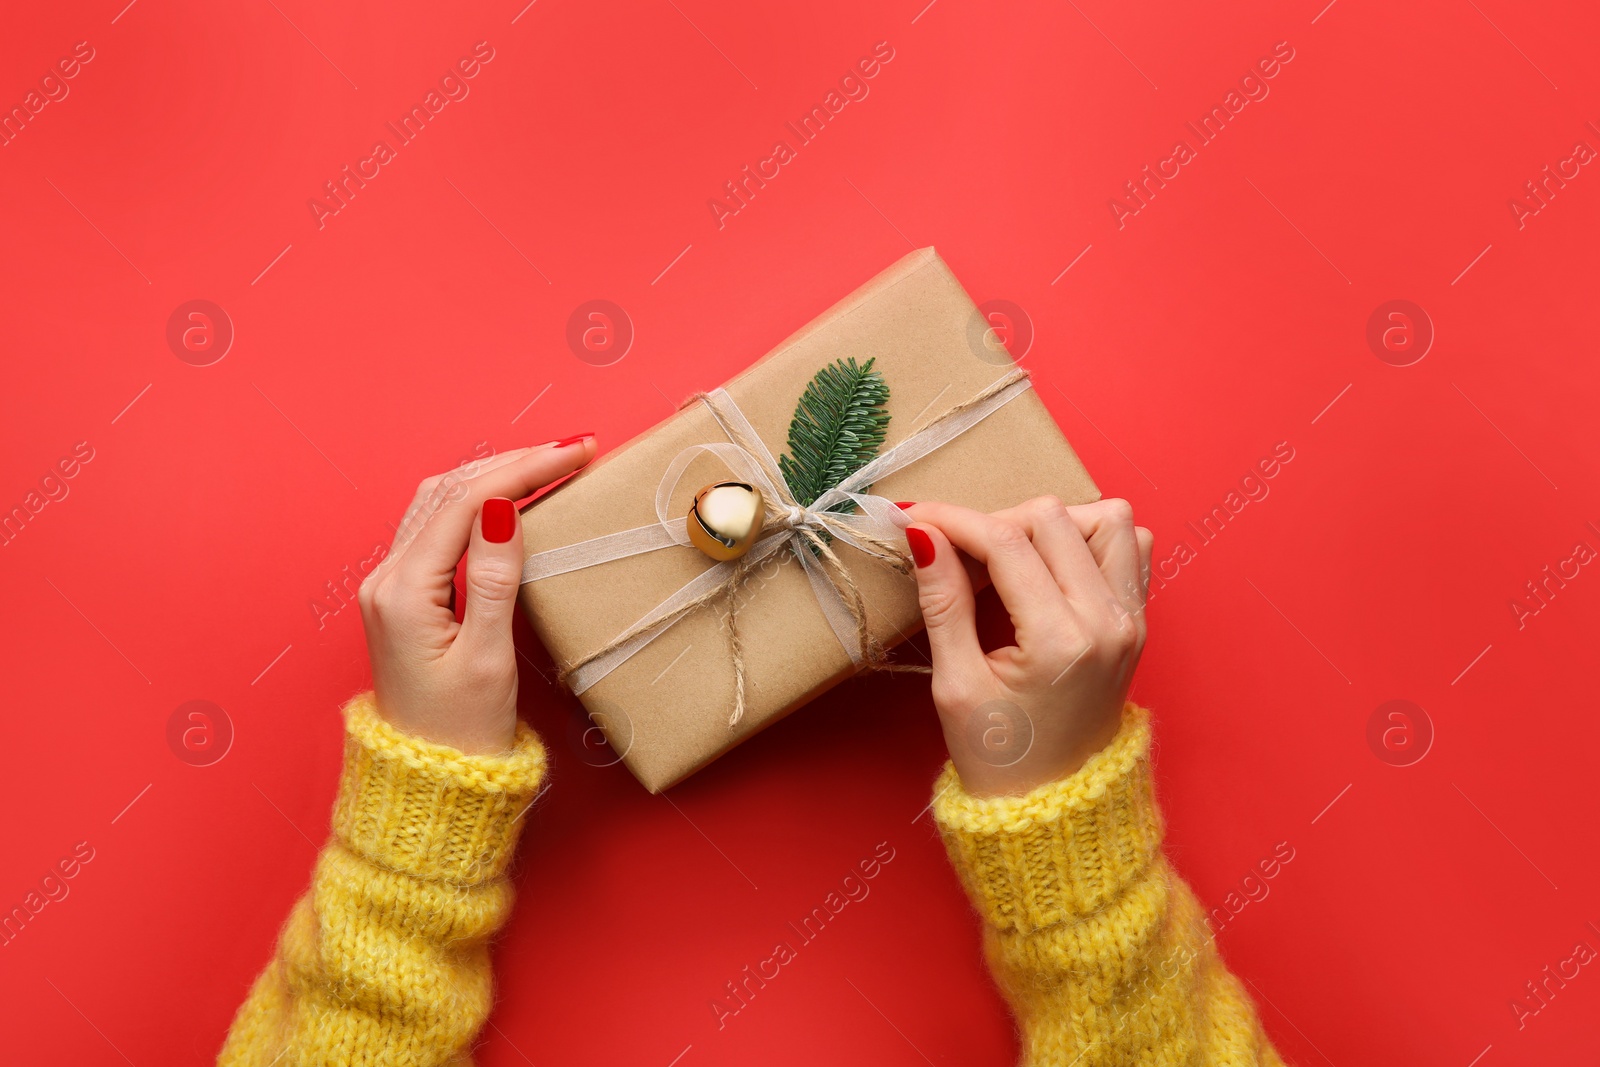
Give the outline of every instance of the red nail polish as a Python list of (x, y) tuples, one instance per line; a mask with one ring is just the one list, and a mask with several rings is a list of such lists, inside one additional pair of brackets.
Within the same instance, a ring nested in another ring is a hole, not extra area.
[(916, 502), (910, 501), (902, 501), (896, 502), (896, 506), (901, 509), (904, 510), (908, 509), (916, 505)]
[(919, 568), (924, 568), (933, 562), (935, 555), (935, 546), (929, 535), (924, 531), (914, 527), (908, 527), (905, 532), (906, 538), (911, 551), (914, 563)]
[(516, 513), (514, 502), (506, 498), (490, 498), (483, 504), (481, 516), (481, 528), (485, 540), (492, 543), (505, 543), (511, 539), (515, 531)]
[(561, 448), (576, 444), (594, 437), (593, 432), (586, 432), (557, 441), (551, 443), (553, 448)]

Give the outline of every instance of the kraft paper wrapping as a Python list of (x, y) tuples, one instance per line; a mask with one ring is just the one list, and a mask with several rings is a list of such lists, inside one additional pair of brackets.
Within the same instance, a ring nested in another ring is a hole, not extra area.
[[(723, 606), (701, 607), (581, 695), (581, 701), (635, 777), (653, 794), (667, 789), (857, 671), (827, 622), (798, 561), (786, 551), (763, 563), (740, 594), (739, 624), (748, 670), (748, 707), (741, 722), (728, 726), (734, 684)], [(983, 323), (970, 297), (931, 247), (907, 255), (824, 313), (724, 386), (776, 457), (784, 452), (794, 405), (817, 370), (839, 358), (874, 359), (891, 390), (886, 450), (939, 414), (978, 393), (1014, 368), (1003, 351), (981, 344)], [(1101, 495), (1036, 393), (1029, 389), (955, 440), (873, 486), (870, 491), (891, 500), (942, 500), (989, 512), (1050, 493), (1070, 504), (1096, 501)], [(527, 555), (656, 521), (655, 496), (663, 472), (682, 448), (727, 440), (703, 404), (696, 402), (598, 461), (521, 515)], [(520, 597), (537, 633), (560, 666), (603, 646), (712, 563), (692, 547), (675, 546), (522, 585)], [(921, 629), (914, 579), (836, 541), (834, 546), (863, 592), (872, 630), (887, 648)], [(672, 514), (688, 514), (696, 489), (729, 475), (714, 458), (702, 455), (688, 468), (673, 499)]]

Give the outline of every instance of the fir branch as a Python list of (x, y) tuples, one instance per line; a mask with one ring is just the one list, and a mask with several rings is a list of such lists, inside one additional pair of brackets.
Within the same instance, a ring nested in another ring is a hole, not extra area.
[[(859, 367), (853, 357), (822, 368), (807, 385), (797, 405), (788, 433), (788, 453), (779, 458), (779, 468), (797, 502), (806, 507), (873, 459), (884, 442), (890, 417), (884, 408), (890, 393), (881, 373), (873, 370), (873, 357)], [(848, 501), (829, 510), (849, 510)]]

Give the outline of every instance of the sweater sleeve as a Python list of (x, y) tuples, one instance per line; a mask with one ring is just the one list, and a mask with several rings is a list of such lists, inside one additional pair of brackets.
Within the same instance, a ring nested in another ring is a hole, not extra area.
[(1021, 1029), (1022, 1065), (1054, 1065), (1282, 1064), (1262, 1029), (1250, 996), (1219, 957), (1201, 905), (1160, 852), (1164, 825), (1152, 791), (1149, 712), (1129, 702), (1115, 740), (1074, 773), (1020, 796), (976, 797), (967, 793), (949, 762), (935, 784), (934, 816), (953, 866), (983, 922), (984, 955)]
[(546, 752), (534, 731), (519, 722), (514, 748), (504, 755), (474, 756), (403, 734), (379, 717), (370, 691), (347, 702), (343, 768), (330, 839), (317, 858), (310, 890), (295, 904), (280, 934), (275, 956), (256, 980), (233, 1022), (218, 1061), (220, 1067), (469, 1066), (471, 1045), (492, 1005), (488, 942), (509, 916), (513, 893), (506, 874), (524, 818), (546, 772)]

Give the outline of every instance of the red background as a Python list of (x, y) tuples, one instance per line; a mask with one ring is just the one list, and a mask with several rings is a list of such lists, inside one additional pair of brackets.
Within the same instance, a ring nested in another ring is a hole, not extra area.
[[(708, 1), (345, 5), (115, 1), (12, 10), (0, 40), (0, 102), (11, 108), (82, 39), (96, 55), (0, 154), (6, 369), (0, 506), (11, 510), (82, 440), (95, 456), (0, 552), (8, 762), (0, 905), (14, 907), (82, 840), (95, 857), (0, 953), (6, 1060), (84, 1064), (208, 1063), (310, 869), (336, 784), (339, 703), (369, 679), (356, 610), (319, 620), (310, 603), (387, 539), (416, 482), (474, 454), (591, 430), (612, 446), (660, 420), (680, 396), (722, 381), (911, 247), (934, 244), (977, 299), (1023, 307), (1035, 334), (1024, 363), (1106, 494), (1129, 497), (1164, 557), (1185, 540), (1195, 553), (1151, 602), (1151, 638), (1134, 696), (1155, 709), (1170, 852), (1207, 905), (1219, 906), (1281, 841), (1295, 856), (1218, 938), (1285, 1056), (1297, 1064), (1543, 1064), (1595, 1056), (1600, 977), (1586, 968), (1519, 1026), (1511, 1000), (1582, 941), (1600, 949), (1591, 679), (1600, 579), (1588, 566), (1519, 624), (1510, 602), (1582, 542), (1599, 549), (1592, 319), (1600, 181), (1587, 166), (1521, 227), (1508, 202), (1582, 140), (1599, 146), (1594, 13), (1577, 4), (1249, 2), (1216, 9), (950, 0), (788, 7)], [(982, 966), (976, 928), (923, 808), (943, 751), (922, 678), (877, 676), (843, 686), (668, 794), (652, 798), (619, 766), (591, 767), (568, 737), (575, 706), (524, 662), (524, 713), (549, 740), (557, 767), (520, 857), (518, 911), (496, 952), (501, 995), (482, 1063), (1001, 1063), (1015, 1053), (1010, 1021)], [(720, 1031), (708, 1003), (884, 840), (896, 851), (870, 890)], [(421, 135), (320, 230), (306, 203), (482, 40), (495, 56)], [(895, 56), (813, 144), (720, 229), (706, 203), (883, 40)], [(1108, 202), (1281, 42), (1294, 51), (1257, 100), (1120, 229)], [(622, 361), (597, 368), (567, 350), (566, 317), (594, 297), (623, 306), (638, 337)], [(1420, 304), (1438, 335), (1420, 363), (1393, 367), (1367, 346), (1367, 318), (1391, 298)], [(194, 298), (220, 304), (237, 332), (225, 359), (197, 368), (167, 347), (168, 316)], [(221, 705), (236, 734), (220, 763), (188, 766), (167, 746), (168, 717), (194, 698)], [(1395, 767), (1367, 742), (1368, 717), (1390, 698), (1419, 704), (1436, 734), (1421, 762)], [(1211, 544), (1190, 530), (1280, 441), (1295, 457)]]

